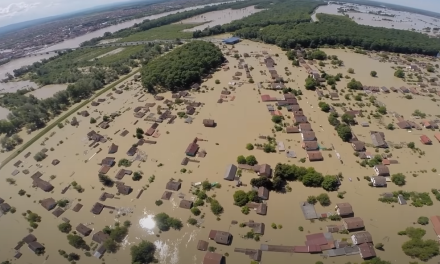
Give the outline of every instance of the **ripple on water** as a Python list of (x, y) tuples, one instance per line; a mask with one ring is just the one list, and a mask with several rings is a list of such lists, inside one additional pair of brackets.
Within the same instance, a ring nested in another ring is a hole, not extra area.
[(153, 229), (156, 227), (156, 223), (153, 218), (155, 216), (153, 215), (146, 215), (146, 216), (140, 219), (139, 222), (140, 227), (147, 231), (149, 235), (150, 234), (154, 234), (154, 233)]

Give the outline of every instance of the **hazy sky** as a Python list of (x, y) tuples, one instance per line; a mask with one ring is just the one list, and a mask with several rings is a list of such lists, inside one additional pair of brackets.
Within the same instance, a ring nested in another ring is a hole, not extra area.
[(131, 0), (0, 0), (0, 27), (10, 24), (40, 18), (62, 14), (89, 8), (91, 7), (118, 2), (126, 2)]
[[(118, 2), (126, 2), (131, 0), (0, 0), (0, 27), (10, 24), (49, 16), (57, 15), (69, 12), (76, 11), (96, 6)], [(440, 13), (440, 0), (382, 0), (382, 2), (390, 3), (413, 7), (432, 11)]]

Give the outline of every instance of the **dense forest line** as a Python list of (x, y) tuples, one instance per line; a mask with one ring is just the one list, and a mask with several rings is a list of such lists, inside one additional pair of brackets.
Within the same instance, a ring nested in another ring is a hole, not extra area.
[[(129, 73), (132, 69), (129, 65), (131, 60), (137, 63), (146, 64), (154, 58), (174, 47), (169, 43), (162, 45), (158, 43), (144, 46), (138, 46), (132, 50), (130, 57), (123, 53), (110, 55), (99, 59), (93, 59), (95, 55), (108, 51), (97, 48), (82, 50), (78, 50), (67, 52), (51, 59), (36, 63), (22, 71), (15, 73), (18, 75), (27, 73), (34, 80), (42, 84), (53, 83), (69, 83), (67, 89), (59, 92), (55, 93), (53, 97), (41, 100), (32, 95), (27, 95), (28, 90), (20, 90), (15, 93), (6, 93), (0, 99), (0, 106), (7, 108), (12, 112), (8, 114), (7, 120), (0, 120), (0, 134), (5, 134), (8, 136), (0, 142), (4, 148), (9, 149), (14, 147), (10, 136), (23, 128), (31, 131), (44, 127), (49, 120), (59, 115), (62, 111), (67, 109), (72, 104), (88, 98), (96, 91), (102, 88), (106, 85), (118, 79), (120, 75), (126, 73), (116, 71), (110, 67), (113, 63), (127, 67)], [(87, 70), (80, 69), (87, 66)]]
[(155, 60), (143, 67), (141, 72), (143, 85), (151, 92), (155, 91), (157, 86), (158, 87), (173, 91), (184, 89), (188, 89), (192, 84), (201, 81), (202, 76), (209, 74), (210, 71), (218, 67), (223, 63), (224, 59), (223, 55), (220, 49), (211, 43), (202, 41), (194, 41), (179, 47), (165, 55), (159, 60)]
[(360, 25), (345, 16), (322, 14), (317, 14), (318, 22), (311, 22), (311, 14), (316, 7), (326, 3), (313, 1), (297, 0), (277, 3), (266, 10), (221, 26), (217, 26), (193, 33), (194, 38), (202, 37), (229, 32), (233, 32), (238, 37), (256, 40), (271, 44), (275, 44), (285, 49), (299, 47), (314, 48), (326, 45), (339, 45), (360, 47), (367, 50), (386, 51), (402, 53), (416, 53), (430, 55), (436, 55), (440, 50), (440, 40), (417, 32)]
[(136, 33), (142, 32), (154, 28), (178, 22), (182, 20), (210, 12), (227, 9), (229, 8), (234, 9), (238, 9), (247, 7), (253, 5), (257, 7), (265, 8), (270, 3), (266, 0), (251, 0), (249, 1), (235, 2), (203, 7), (203, 8), (196, 9), (169, 15), (157, 19), (151, 20), (146, 19), (142, 22), (131, 27), (130, 28), (122, 29), (113, 33), (107, 32), (101, 37), (94, 38), (88, 41), (81, 43), (81, 46), (92, 46), (97, 44), (104, 39), (123, 38), (127, 37)]

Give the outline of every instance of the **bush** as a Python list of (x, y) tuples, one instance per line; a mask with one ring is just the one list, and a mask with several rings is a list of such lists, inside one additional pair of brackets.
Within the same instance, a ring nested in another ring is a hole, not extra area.
[(212, 187), (211, 183), (210, 182), (205, 180), (205, 181), (202, 182), (202, 189), (205, 191), (209, 191)]
[(272, 117), (272, 122), (273, 122), (277, 124), (281, 123), (283, 119), (283, 118), (284, 117), (275, 115), (273, 116)]
[(130, 167), (132, 163), (132, 162), (127, 159), (124, 158), (124, 159), (119, 160), (118, 165), (118, 167), (124, 166), (125, 167)]
[(213, 199), (212, 199), (210, 204), (211, 206), (211, 211), (216, 215), (218, 215), (222, 213), (224, 209), (223, 208), (217, 200)]
[(234, 204), (241, 207), (247, 204), (249, 200), (248, 199), (248, 195), (242, 190), (237, 190), (234, 194), (233, 196), (234, 200)]
[(348, 73), (353, 74), (354, 74), (354, 69), (353, 68), (349, 68), (348, 71)]
[(158, 228), (162, 231), (167, 231), (171, 228), (175, 229), (176, 230), (180, 230), (183, 226), (182, 222), (178, 219), (171, 217), (165, 213), (160, 213), (154, 216), (154, 221), (155, 219)]
[(191, 212), (196, 216), (198, 216), (202, 213), (201, 212), (197, 207), (193, 207), (192, 209), (191, 207)]
[(257, 164), (258, 162), (255, 157), (256, 156), (250, 155), (246, 157), (246, 164), (252, 166)]
[(91, 117), (93, 118), (90, 118), (90, 123), (93, 124), (97, 122), (95, 118)]
[(134, 181), (138, 181), (142, 179), (142, 174), (139, 172), (134, 172), (133, 177), (132, 175), (132, 180)]
[(401, 186), (405, 185), (406, 181), (405, 178), (407, 177), (401, 173), (396, 173), (398, 174), (393, 174), (391, 177), (391, 181), (396, 184), (396, 185)]
[(246, 206), (244, 206), (241, 208), (241, 212), (246, 215), (249, 214), (250, 210), (250, 208)]
[(246, 158), (242, 155), (241, 155), (237, 157), (237, 163), (240, 164), (246, 164)]
[(422, 216), (418, 218), (417, 223), (423, 225), (427, 225), (429, 222), (429, 218), (427, 217)]
[(375, 246), (376, 249), (382, 250), (384, 246), (384, 244), (382, 243), (376, 243)]
[(220, 84), (220, 80), (216, 79), (218, 80), (215, 80), (215, 84)]
[(329, 196), (325, 193), (321, 193), (323, 194), (318, 195), (316, 198), (319, 203), (323, 206), (329, 206), (331, 203)]
[(246, 146), (246, 149), (249, 150), (253, 150), (254, 148), (254, 146), (250, 143), (249, 142)]
[(376, 77), (377, 76), (377, 72), (375, 71), (371, 71), (370, 74), (372, 77)]
[(156, 246), (152, 243), (148, 241), (143, 240), (137, 245), (132, 246), (130, 250), (132, 259), (131, 263), (153, 263), (155, 260), (154, 256), (156, 248)]
[(304, 229), (301, 225), (300, 227), (299, 225), (298, 230), (302, 232)]
[(192, 225), (196, 225), (197, 224), (197, 220), (193, 218), (189, 218), (187, 222), (188, 224)]
[(163, 204), (163, 201), (161, 200), (156, 200), (155, 203), (158, 207), (159, 206)]
[(307, 201), (309, 204), (316, 204), (317, 202), (317, 200), (315, 196), (308, 196)]

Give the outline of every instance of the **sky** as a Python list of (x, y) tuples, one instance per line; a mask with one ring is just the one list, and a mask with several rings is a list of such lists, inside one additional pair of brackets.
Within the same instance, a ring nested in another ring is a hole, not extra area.
[(41, 18), (68, 13), (106, 4), (121, 2), (126, 2), (131, 0), (0, 0), (0, 27), (20, 22)]
[[(105, 4), (109, 4), (119, 2), (126, 2), (131, 0), (0, 0), (0, 27), (15, 23), (26, 21), (34, 19), (63, 14), (81, 10)], [(402, 5), (431, 11), (440, 13), (440, 0), (377, 0), (382, 2)]]

